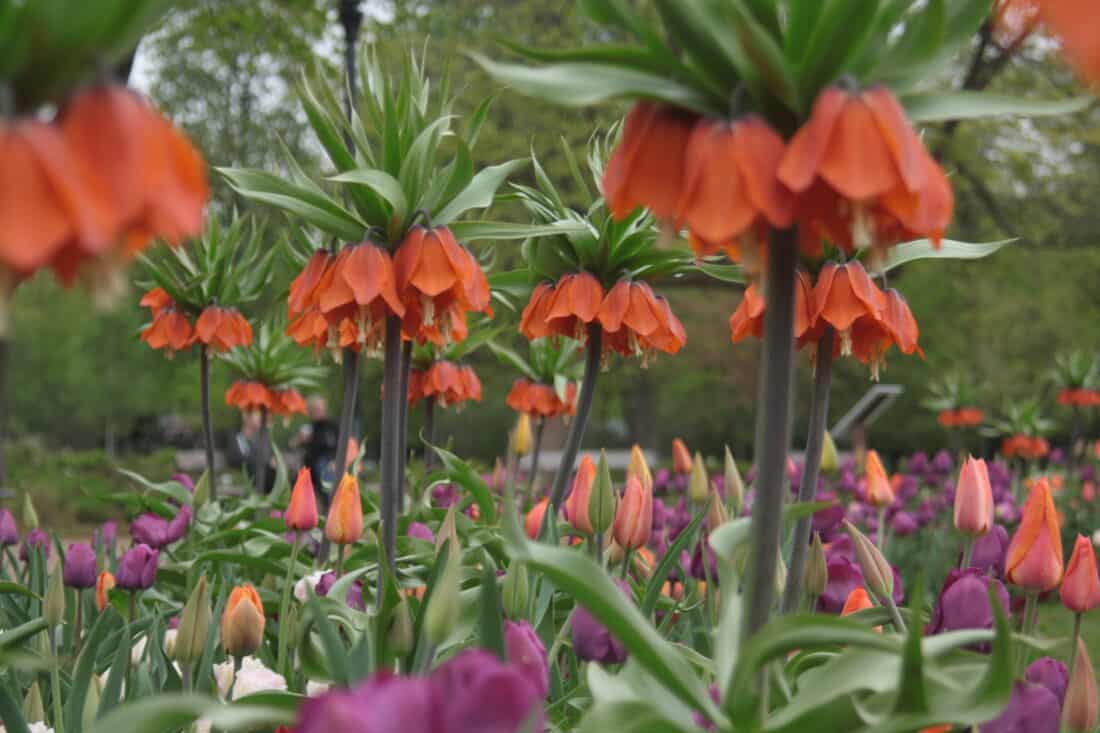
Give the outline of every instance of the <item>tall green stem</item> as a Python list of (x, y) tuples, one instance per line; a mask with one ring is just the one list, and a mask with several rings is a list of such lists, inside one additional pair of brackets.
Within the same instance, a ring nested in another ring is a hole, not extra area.
[(297, 560), (301, 545), (301, 534), (295, 531), (290, 558), (285, 578), (280, 601), (279, 620), (279, 631), (277, 652), (276, 671), (290, 680), (290, 671), (287, 661), (287, 656), (289, 640), (289, 626), (288, 622), (291, 592), (297, 567)]
[(541, 448), (546, 421), (546, 417), (539, 417), (535, 428), (531, 464), (531, 472), (526, 490), (526, 494), (528, 503), (533, 502), (535, 484), (539, 469), (539, 464)]
[(567, 439), (563, 454), (555, 475), (550, 496), (550, 503), (543, 524), (543, 532), (549, 523), (551, 517), (556, 516), (564, 498), (568, 480), (572, 472), (591, 410), (602, 356), (602, 328), (597, 321), (588, 325), (587, 353), (581, 389), (578, 399), (576, 411)]
[(347, 452), (348, 446), (352, 438), (352, 432), (356, 410), (360, 360), (358, 352), (346, 348), (343, 354), (343, 393), (340, 419), (338, 429), (338, 437), (335, 461), (335, 474), (341, 477), (346, 470)]
[(260, 426), (255, 450), (253, 470), (254, 478), (254, 488), (256, 493), (263, 494), (266, 488), (268, 462), (269, 458), (269, 415), (267, 407), (261, 407)]
[(215, 469), (214, 444), (214, 437), (212, 423), (209, 380), (210, 374), (210, 358), (208, 346), (204, 344), (200, 348), (200, 378), (201, 410), (205, 452), (206, 468), (209, 477), (210, 495), (210, 500), (216, 500), (218, 485)]
[(745, 588), (745, 622), (743, 626), (743, 641), (750, 638), (765, 625), (771, 615), (775, 590), (776, 569), (780, 548), (780, 530), (786, 482), (785, 472), (791, 432), (791, 380), (793, 360), (794, 288), (795, 280), (797, 231), (793, 228), (773, 233), (768, 252), (764, 338), (759, 373), (760, 381), (755, 455), (757, 471), (751, 529), (752, 549)]
[(1072, 679), (1077, 657), (1078, 640), (1080, 638), (1082, 615), (1081, 613), (1075, 613), (1073, 630), (1071, 642), (1071, 647), (1068, 668), (1068, 679)]
[(401, 350), (400, 396), (397, 407), (399, 415), (397, 440), (398, 444), (398, 458), (396, 499), (398, 515), (404, 511), (405, 497), (404, 487), (408, 452), (407, 445), (408, 401), (407, 397), (412, 357), (412, 341), (404, 341)]
[[(815, 499), (827, 422), (835, 330), (827, 326), (817, 344), (815, 375), (803, 472), (799, 488), (798, 502), (807, 502)], [(793, 544), (781, 608), (784, 614), (797, 610), (800, 604), (806, 555), (812, 527), (812, 515), (799, 518), (793, 533)]]
[[(399, 404), (406, 396), (400, 392), (401, 374), (401, 321), (398, 316), (387, 316), (385, 331), (381, 449), (381, 509), (383, 544), (386, 557), (385, 569), (393, 570), (395, 553), (398, 479), (397, 473), (400, 465), (398, 432), (400, 428), (400, 413)], [(380, 583), (380, 589), (385, 585)]]
[(425, 472), (429, 471), (432, 467), (434, 459), (434, 451), (431, 447), (435, 445), (435, 410), (436, 402), (434, 397), (426, 397), (425, 402), (424, 425), (423, 431), (425, 443), (423, 451), (423, 462)]

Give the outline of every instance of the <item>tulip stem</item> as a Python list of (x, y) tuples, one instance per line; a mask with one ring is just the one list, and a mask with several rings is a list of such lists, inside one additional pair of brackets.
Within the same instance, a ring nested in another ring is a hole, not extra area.
[(83, 628), (83, 589), (76, 587), (75, 592), (76, 603), (74, 623), (73, 659), (78, 658), (80, 653)]
[(214, 440), (210, 401), (210, 362), (209, 347), (204, 344), (200, 347), (200, 382), (201, 412), (204, 440), (206, 467), (209, 476), (210, 500), (217, 500), (218, 486), (215, 468), (214, 447)]
[(1078, 643), (1080, 636), (1082, 617), (1082, 613), (1075, 613), (1073, 631), (1071, 641), (1071, 647), (1068, 666), (1068, 679), (1073, 679), (1074, 668), (1076, 663)]
[(187, 694), (191, 692), (193, 686), (192, 671), (190, 663), (184, 662), (179, 662), (179, 669), (181, 681), (182, 693)]
[(879, 508), (878, 513), (878, 519), (876, 533), (876, 546), (883, 555), (885, 555), (886, 529), (886, 507), (884, 506)]
[(556, 664), (556, 660), (559, 653), (565, 642), (566, 636), (570, 633), (571, 627), (572, 615), (570, 615), (563, 624), (557, 635), (555, 637), (547, 657), (548, 666), (551, 668)]
[(879, 599), (887, 610), (891, 618), (891, 622), (897, 632), (903, 635), (907, 633), (907, 628), (892, 597), (882, 595)]
[(588, 324), (587, 332), (588, 336), (587, 353), (581, 389), (578, 399), (574, 419), (569, 432), (563, 454), (555, 475), (550, 496), (550, 505), (544, 517), (540, 536), (544, 535), (553, 517), (557, 515), (563, 501), (569, 477), (572, 473), (594, 399), (594, 394), (602, 357), (602, 328), (597, 321)]
[(630, 564), (632, 560), (634, 552), (633, 549), (627, 548), (624, 552), (622, 568), (621, 569), (621, 577), (624, 581), (628, 579)]
[[(132, 590), (130, 593), (128, 607), (128, 626), (132, 627), (136, 619), (137, 611), (137, 600), (140, 590)], [(132, 678), (133, 664), (132, 657), (132, 653), (126, 655), (125, 688), (125, 694), (129, 696), (133, 695)], [(133, 645), (133, 638), (131, 635), (130, 641)]]
[(396, 511), (398, 515), (404, 511), (405, 499), (405, 493), (404, 489), (407, 458), (408, 386), (410, 376), (412, 356), (412, 341), (406, 341), (402, 343), (401, 354), (401, 367), (399, 396), (397, 406), (399, 418), (397, 440), (397, 487), (395, 492), (396, 500)]
[(435, 398), (430, 396), (425, 399), (424, 426), (423, 430), (424, 436), (423, 463), (426, 474), (432, 468), (434, 456), (433, 446), (435, 445)]
[(297, 559), (301, 546), (301, 532), (295, 532), (290, 557), (280, 601), (279, 620), (279, 632), (277, 654), (276, 670), (286, 678), (290, 679), (290, 670), (287, 665), (287, 657), (289, 638), (288, 618), (289, 612), (291, 591), (296, 570)]
[[(834, 329), (827, 325), (817, 344), (813, 392), (809, 418), (809, 430), (805, 452), (805, 463), (799, 487), (798, 501), (803, 503), (814, 500), (819, 475), (827, 421), (833, 357)], [(790, 613), (798, 609), (801, 599), (805, 562), (812, 526), (812, 516), (803, 516), (797, 521), (793, 534), (793, 543), (781, 607), (782, 613)]]
[(974, 543), (974, 538), (968, 535), (965, 539), (959, 570), (964, 570), (969, 567), (970, 567)]
[(539, 417), (535, 429), (532, 451), (531, 468), (531, 474), (528, 480), (526, 495), (529, 502), (533, 501), (535, 484), (539, 469), (539, 461), (544, 430), (546, 421), (545, 417)]
[(49, 638), (52, 655), (54, 656), (53, 665), (51, 672), (51, 693), (53, 713), (53, 730), (57, 733), (63, 733), (63, 728), (64, 722), (62, 710), (62, 694), (60, 676), (60, 666), (57, 662), (57, 642), (54, 628), (49, 630)]
[[(1029, 635), (1032, 631), (1037, 620), (1038, 612), (1038, 592), (1030, 591), (1026, 594), (1026, 599), (1021, 630), (1022, 635)], [(1022, 674), (1028, 663), (1030, 658), (1030, 647), (1025, 644), (1020, 644), (1019, 647), (1016, 672), (1017, 678)]]
[(742, 628), (742, 644), (766, 624), (772, 612), (777, 562), (779, 558), (782, 509), (786, 492), (786, 462), (789, 448), (791, 424), (791, 380), (793, 364), (794, 287), (795, 283), (797, 231), (792, 228), (773, 232), (768, 251), (764, 337), (759, 370), (760, 385), (757, 403), (761, 411), (757, 424), (755, 457), (758, 470), (755, 486), (755, 501), (752, 512), (751, 543), (752, 550), (745, 586), (745, 622)]
[[(385, 563), (383, 571), (393, 571), (396, 545), (396, 525), (398, 478), (397, 474), (400, 465), (398, 432), (400, 428), (400, 402), (406, 398), (400, 391), (401, 377), (401, 321), (399, 317), (391, 315), (386, 318), (385, 331), (381, 449), (381, 517)], [(379, 595), (380, 599), (386, 586), (384, 581), (379, 583)]]

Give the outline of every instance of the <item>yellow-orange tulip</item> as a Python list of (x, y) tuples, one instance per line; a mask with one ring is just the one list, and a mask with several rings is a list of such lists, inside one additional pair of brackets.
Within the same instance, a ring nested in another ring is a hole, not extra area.
[(359, 540), (363, 531), (363, 519), (362, 508), (357, 480), (353, 474), (344, 474), (336, 491), (326, 520), (325, 535), (332, 542), (338, 544), (351, 544)]
[(647, 544), (651, 534), (653, 501), (652, 488), (646, 489), (635, 474), (628, 474), (624, 495), (618, 506), (613, 525), (613, 535), (616, 543), (625, 549), (632, 550), (642, 547)]
[(954, 525), (963, 534), (973, 536), (983, 535), (989, 531), (993, 522), (994, 509), (992, 492), (985, 460), (968, 457), (962, 468), (956, 488), (954, 507)]
[(230, 594), (222, 618), (221, 626), (222, 644), (227, 653), (233, 656), (241, 657), (254, 653), (262, 643), (265, 624), (265, 619), (261, 600), (255, 588), (250, 584), (234, 587)]
[(869, 450), (866, 457), (865, 469), (867, 502), (876, 507), (880, 508), (891, 505), (895, 499), (895, 494), (879, 456), (875, 450)]
[(593, 534), (593, 529), (589, 515), (589, 508), (592, 489), (596, 476), (597, 469), (595, 464), (589, 456), (583, 456), (575, 476), (571, 492), (564, 504), (566, 518), (573, 527), (584, 534)]
[(1048, 481), (1043, 477), (1033, 485), (1023, 509), (1021, 522), (1008, 547), (1005, 561), (1006, 577), (1011, 583), (1031, 591), (1045, 592), (1055, 587), (1063, 576), (1063, 554), (1057, 513), (1052, 500)]
[(692, 456), (683, 440), (679, 438), (673, 439), (671, 448), (673, 468), (676, 473), (683, 475), (690, 474), (693, 464)]
[(97, 578), (95, 596), (97, 609), (101, 612), (106, 608), (109, 602), (108, 592), (116, 586), (115, 576), (110, 571), (102, 571)]
[(1076, 613), (1084, 613), (1100, 605), (1100, 581), (1094, 549), (1090, 540), (1082, 535), (1078, 535), (1060, 589), (1060, 596), (1064, 607)]

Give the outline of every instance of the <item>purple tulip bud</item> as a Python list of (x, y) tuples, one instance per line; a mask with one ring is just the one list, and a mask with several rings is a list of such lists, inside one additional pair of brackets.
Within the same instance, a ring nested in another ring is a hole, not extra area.
[(130, 525), (130, 535), (137, 544), (143, 544), (155, 549), (159, 549), (170, 544), (169, 533), (169, 522), (155, 514), (145, 513), (138, 516)]
[(435, 539), (433, 532), (427, 525), (418, 522), (414, 522), (409, 524), (407, 531), (408, 536), (426, 541), (430, 543), (434, 543)]
[(100, 538), (105, 546), (109, 547), (114, 545), (117, 540), (118, 523), (114, 520), (109, 520), (102, 523), (99, 529)]
[(432, 490), (432, 499), (433, 505), (444, 509), (448, 508), (458, 500), (458, 494), (455, 485), (450, 483), (442, 483), (435, 486)]
[(183, 506), (179, 510), (174, 518), (167, 524), (167, 533), (168, 545), (177, 541), (183, 538), (186, 534), (190, 524), (192, 516), (192, 512), (189, 507)]
[(19, 535), (13, 514), (8, 510), (4, 509), (0, 509), (0, 546), (9, 546), (18, 544), (19, 540)]
[(78, 543), (69, 545), (64, 561), (63, 570), (63, 581), (66, 586), (78, 589), (87, 589), (95, 586), (98, 574), (97, 561), (95, 551), (90, 544)]
[(549, 671), (546, 650), (541, 640), (527, 621), (514, 622), (504, 621), (504, 637), (508, 663), (518, 668), (530, 681), (541, 697), (545, 698), (549, 690)]
[(1060, 706), (1056, 695), (1043, 685), (1020, 681), (1015, 683), (1012, 694), (1007, 706), (998, 717), (980, 726), (980, 733), (1059, 733)]
[(825, 590), (818, 599), (818, 610), (829, 613), (838, 614), (843, 609), (845, 602), (852, 591), (863, 584), (863, 577), (859, 565), (843, 554), (830, 554), (827, 560), (827, 582)]
[(1000, 577), (1004, 575), (1006, 554), (1009, 541), (1009, 534), (1003, 526), (996, 524), (986, 534), (976, 539), (973, 544), (969, 565), (984, 572), (991, 570), (995, 576)]
[(332, 731), (369, 731), (373, 733), (428, 733), (445, 730), (440, 702), (430, 681), (425, 678), (391, 676), (381, 672), (354, 689), (334, 689), (322, 695), (304, 700), (298, 714), (297, 733), (328, 733)]
[(1009, 613), (1009, 596), (1003, 584), (997, 579), (988, 577), (979, 569), (969, 568), (965, 570), (950, 570), (935, 607), (927, 632), (931, 634), (968, 629), (993, 629), (994, 614), (988, 593), (990, 587), (994, 588), (1005, 615)]
[(195, 487), (195, 482), (188, 474), (180, 472), (174, 475), (170, 478), (183, 486), (189, 493), (194, 493)]
[(148, 589), (153, 585), (156, 575), (159, 551), (141, 543), (130, 548), (119, 561), (116, 573), (116, 584), (118, 588), (131, 591)]
[(544, 729), (543, 697), (521, 668), (501, 662), (495, 655), (481, 650), (471, 649), (463, 652), (447, 661), (433, 672), (430, 678), (442, 711), (445, 726), (434, 730), (444, 730), (448, 733), (510, 733), (526, 730), (540, 731)]
[(1069, 673), (1065, 663), (1050, 657), (1043, 657), (1030, 664), (1025, 673), (1025, 679), (1029, 682), (1044, 686), (1053, 693), (1059, 702), (1059, 707), (1063, 704), (1069, 681)]
[(329, 593), (337, 578), (335, 572), (329, 571), (322, 575), (315, 586), (314, 591), (317, 596), (327, 596)]
[[(364, 611), (365, 607), (362, 596), (362, 580), (356, 580), (348, 589), (345, 600), (348, 606), (357, 610)], [(330, 592), (337, 579), (336, 573), (330, 571), (322, 575), (314, 588), (314, 592), (319, 596), (327, 596)]]
[[(611, 634), (609, 630), (581, 605), (577, 605), (572, 612), (571, 622), (574, 651), (580, 659), (607, 664), (618, 664), (625, 661), (627, 654), (625, 647)], [(615, 582), (629, 599), (631, 594), (628, 586), (621, 579)]]
[[(708, 581), (717, 585), (718, 579), (718, 573), (717, 558), (714, 550), (710, 547), (709, 542), (705, 541), (698, 543), (694, 552), (691, 556), (688, 568), (688, 571), (691, 576), (699, 580)], [(705, 547), (708, 563), (704, 568), (702, 547)]]
[(30, 555), (30, 548), (38, 548), (43, 554), (44, 558), (49, 559), (51, 550), (51, 544), (49, 536), (42, 529), (33, 529), (27, 534), (25, 542), (20, 548), (20, 560), (28, 563)]

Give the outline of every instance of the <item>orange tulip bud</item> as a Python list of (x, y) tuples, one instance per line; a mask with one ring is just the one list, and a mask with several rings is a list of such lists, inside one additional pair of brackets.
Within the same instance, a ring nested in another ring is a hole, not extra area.
[(108, 592), (116, 586), (115, 576), (110, 571), (102, 571), (97, 578), (95, 596), (97, 609), (101, 612), (106, 608), (109, 602)]
[(994, 510), (991, 486), (985, 461), (968, 457), (961, 470), (956, 490), (954, 509), (954, 523), (956, 528), (964, 534), (972, 536), (984, 535), (992, 527)]
[(671, 445), (673, 469), (677, 473), (683, 475), (690, 474), (692, 469), (693, 463), (692, 457), (684, 441), (679, 438), (674, 438)]
[(1100, 605), (1100, 581), (1094, 549), (1088, 538), (1078, 534), (1060, 589), (1060, 596), (1064, 607), (1076, 613), (1084, 613)]
[(353, 474), (344, 474), (334, 495), (325, 526), (325, 535), (332, 542), (338, 544), (350, 544), (355, 542), (361, 537), (363, 529), (363, 521), (362, 508), (357, 480)]
[(585, 455), (582, 459), (574, 480), (571, 492), (565, 503), (566, 518), (575, 529), (586, 534), (593, 534), (593, 529), (589, 515), (589, 508), (592, 489), (596, 474), (596, 465), (589, 456)]
[(532, 539), (537, 539), (549, 504), (549, 497), (544, 497), (531, 508), (526, 515), (525, 526), (528, 537)]
[(221, 629), (222, 643), (227, 653), (233, 656), (241, 657), (254, 653), (262, 643), (265, 624), (265, 619), (261, 600), (255, 588), (250, 584), (234, 587), (230, 595), (222, 617)]
[(298, 474), (284, 518), (288, 528), (298, 532), (305, 532), (316, 528), (318, 521), (318, 513), (315, 492), (309, 467), (303, 467)]
[(853, 614), (860, 611), (872, 608), (873, 604), (866, 590), (860, 586), (851, 591), (843, 607), (840, 615), (845, 616)]
[(1008, 547), (1005, 561), (1006, 577), (1010, 582), (1027, 590), (1045, 592), (1055, 587), (1063, 576), (1063, 554), (1058, 520), (1051, 496), (1048, 482), (1044, 478), (1037, 481), (1031, 490), (1022, 512), (1022, 520)]
[(895, 499), (895, 495), (880, 458), (875, 450), (869, 450), (866, 457), (865, 468), (867, 501), (872, 505), (879, 508), (887, 506), (893, 503)]
[(1100, 704), (1094, 670), (1084, 640), (1079, 637), (1077, 641), (1078, 646), (1076, 659), (1067, 688), (1063, 705), (1063, 722), (1069, 733), (1090, 733), (1096, 729), (1100, 715)]
[(625, 492), (616, 512), (613, 528), (614, 539), (622, 548), (632, 550), (644, 546), (649, 541), (652, 525), (652, 511), (653, 505), (652, 488), (646, 489), (635, 475), (629, 474), (627, 480)]

